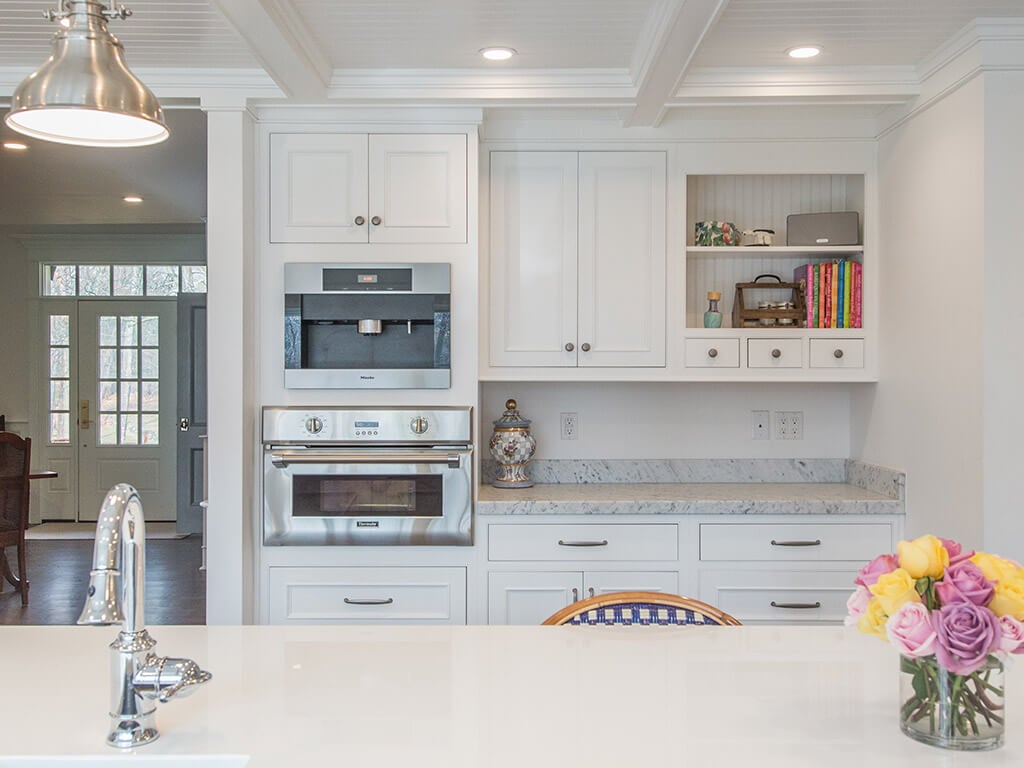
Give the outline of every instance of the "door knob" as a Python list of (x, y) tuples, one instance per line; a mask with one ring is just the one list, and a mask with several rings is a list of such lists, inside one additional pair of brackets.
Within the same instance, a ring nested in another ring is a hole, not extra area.
[(365, 219), (364, 217), (360, 215), (355, 217), (354, 222), (357, 226), (361, 226), (365, 224)]
[(568, 352), (572, 352), (575, 348), (574, 344), (571, 342), (569, 342), (565, 344), (565, 350)]
[(79, 405), (79, 428), (86, 429), (91, 426), (90, 407), (91, 405), (90, 400), (80, 400)]
[(188, 431), (190, 427), (190, 422), (189, 418), (185, 417), (181, 417), (179, 420), (179, 430), (183, 432)]
[(377, 216), (373, 216), (371, 219), (371, 224), (375, 226), (379, 226), (382, 222), (382, 221), (381, 217)]
[(591, 347), (592, 346), (588, 343), (583, 343), (581, 346), (581, 350), (585, 352), (586, 352), (590, 351)]

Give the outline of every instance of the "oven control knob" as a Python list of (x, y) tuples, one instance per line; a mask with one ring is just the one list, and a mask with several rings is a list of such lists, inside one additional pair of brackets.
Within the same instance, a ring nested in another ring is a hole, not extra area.
[(430, 424), (426, 418), (418, 417), (411, 420), (410, 424), (412, 431), (416, 434), (424, 434), (427, 430)]
[(305, 424), (306, 430), (311, 434), (318, 434), (324, 429), (324, 423), (321, 418), (313, 416), (306, 419)]

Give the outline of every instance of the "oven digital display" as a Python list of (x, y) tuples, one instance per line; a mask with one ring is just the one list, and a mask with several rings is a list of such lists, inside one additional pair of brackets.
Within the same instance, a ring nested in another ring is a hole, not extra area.
[(443, 517), (443, 478), (437, 475), (353, 475), (348, 477), (307, 475), (293, 477), (293, 500), (292, 517), (360, 518)]
[(355, 421), (354, 425), (356, 429), (361, 428), (368, 428), (375, 429), (379, 427), (379, 421)]

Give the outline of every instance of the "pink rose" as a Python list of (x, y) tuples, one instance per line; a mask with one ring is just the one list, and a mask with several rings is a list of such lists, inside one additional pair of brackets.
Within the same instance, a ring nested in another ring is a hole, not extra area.
[(886, 622), (886, 632), (890, 641), (903, 656), (914, 657), (929, 656), (935, 652), (936, 634), (932, 625), (929, 611), (921, 602), (909, 602), (902, 605)]
[(981, 569), (971, 561), (962, 561), (946, 569), (943, 579), (935, 583), (935, 591), (942, 606), (960, 602), (970, 602), (980, 606), (986, 606), (993, 597), (995, 582), (987, 580)]
[(851, 595), (847, 602), (848, 615), (844, 621), (846, 626), (854, 626), (865, 611), (869, 602), (873, 596), (867, 588), (859, 584), (856, 589)]
[(998, 649), (1003, 633), (999, 620), (989, 609), (969, 602), (958, 602), (936, 609), (931, 616), (936, 635), (935, 654), (940, 666), (954, 674), (969, 675), (982, 667), (988, 654)]
[(998, 619), (999, 624), (1002, 631), (1002, 635), (997, 649), (1005, 653), (1024, 654), (1024, 623), (1009, 615), (1004, 615)]
[(879, 576), (889, 573), (897, 569), (899, 565), (897, 557), (891, 554), (884, 554), (876, 557), (861, 569), (854, 581), (854, 583), (865, 587), (869, 587), (877, 582)]
[(976, 553), (972, 550), (966, 553), (962, 552), (962, 545), (952, 540), (946, 539), (939, 537), (949, 556), (949, 562), (951, 566), (967, 560)]

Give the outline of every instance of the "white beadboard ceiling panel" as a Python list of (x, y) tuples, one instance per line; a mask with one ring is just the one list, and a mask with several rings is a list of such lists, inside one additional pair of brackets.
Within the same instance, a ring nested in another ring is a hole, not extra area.
[[(855, 66), (890, 66), (915, 65), (973, 19), (986, 17), (1003, 18), (1024, 18), (1024, 0), (731, 0), (715, 27), (705, 40), (693, 63), (694, 67)], [(812, 60), (793, 61), (785, 53), (786, 49), (806, 42), (823, 45), (823, 54)]]
[(477, 53), (485, 46), (502, 45), (514, 47), (520, 54), (505, 66), (520, 68), (628, 68), (641, 31), (658, 0), (446, 0), (294, 0), (292, 5), (334, 68), (418, 68), (433, 69), (479, 67), (501, 68), (502, 64), (486, 64)]

